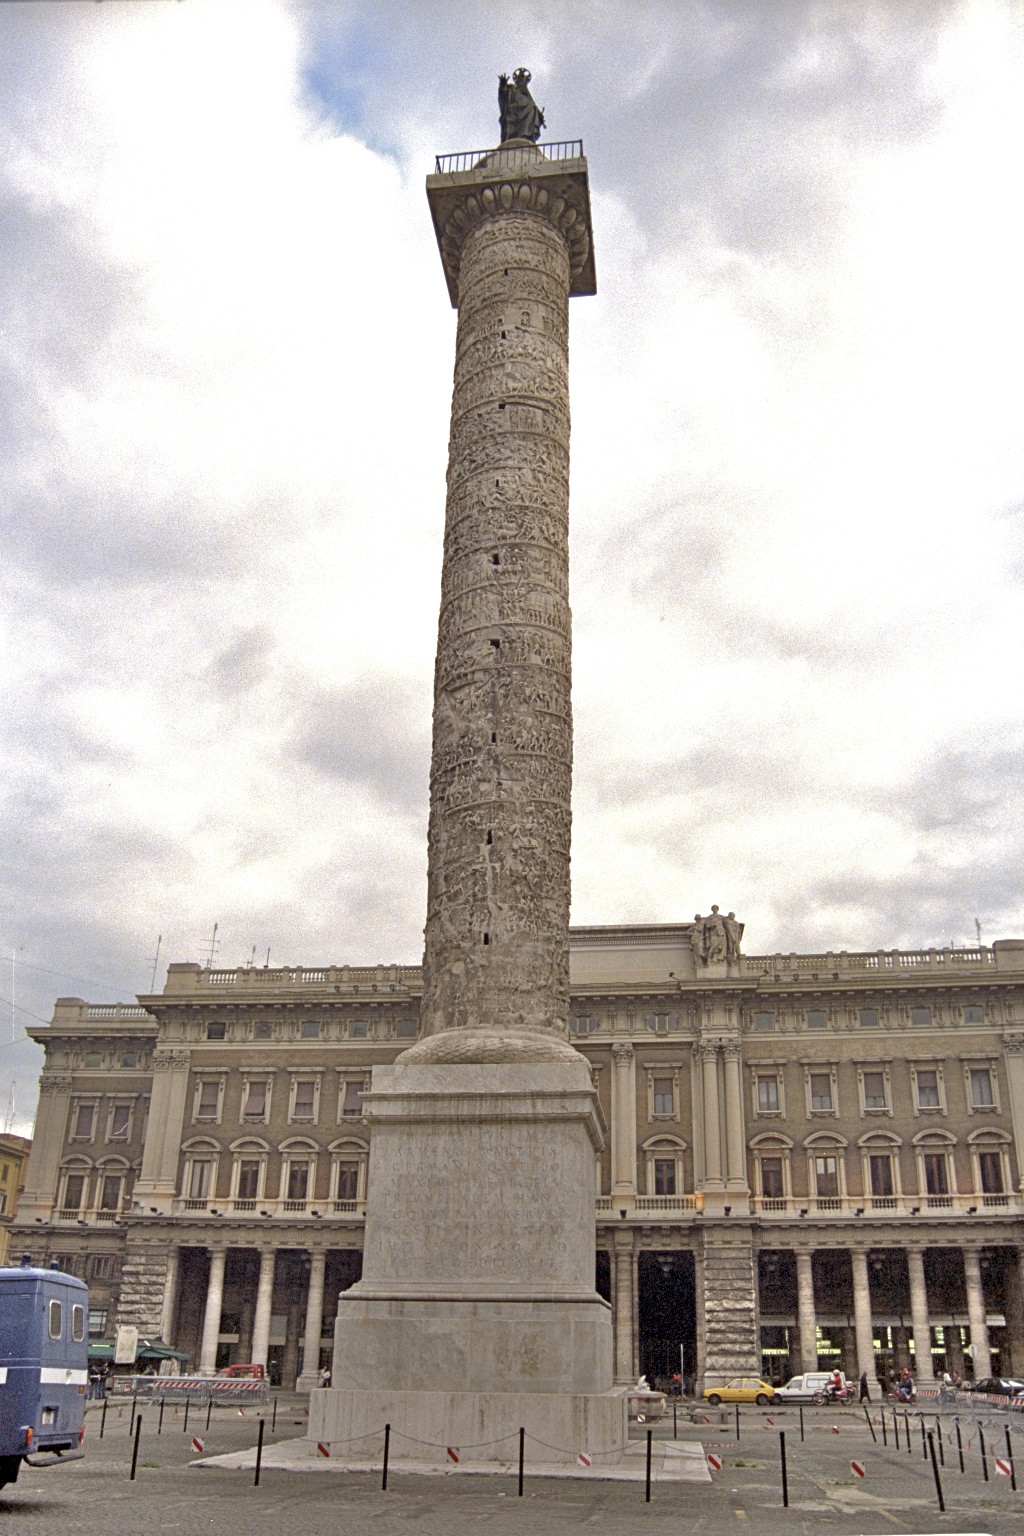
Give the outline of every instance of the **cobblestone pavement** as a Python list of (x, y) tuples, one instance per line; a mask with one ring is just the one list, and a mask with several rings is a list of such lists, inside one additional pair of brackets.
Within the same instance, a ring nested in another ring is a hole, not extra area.
[[(129, 1409), (108, 1408), (104, 1439), (98, 1439), (100, 1409), (90, 1406), (85, 1460), (49, 1472), (24, 1469), (17, 1484), (0, 1492), (0, 1516), (18, 1516), (19, 1528), (36, 1536), (149, 1536), (149, 1532), (216, 1532), (218, 1536), (250, 1536), (258, 1521), (279, 1536), (317, 1536), (321, 1532), (361, 1532), (372, 1522), (376, 1536), (417, 1529), (417, 1536), (463, 1536), (485, 1523), (494, 1536), (533, 1536), (579, 1526), (638, 1536), (644, 1531), (709, 1533), (867, 1533), (988, 1532), (995, 1536), (1019, 1536), (1024, 1496), (994, 1470), (993, 1455), (1005, 1456), (1005, 1415), (991, 1408), (975, 1419), (960, 1415), (965, 1472), (960, 1474), (953, 1416), (942, 1416), (942, 1486), (947, 1512), (940, 1514), (931, 1465), (922, 1448), (920, 1424), (935, 1428), (934, 1414), (909, 1415), (909, 1451), (901, 1414), (899, 1451), (894, 1444), (891, 1412), (886, 1415), (887, 1446), (882, 1444), (880, 1409), (873, 1405), (874, 1441), (862, 1411), (805, 1408), (803, 1442), (798, 1411), (742, 1409), (738, 1442), (733, 1413), (709, 1414), (710, 1423), (677, 1421), (678, 1444), (700, 1445), (723, 1462), (710, 1483), (654, 1479), (649, 1504), (645, 1500), (645, 1428), (633, 1425), (635, 1481), (594, 1480), (593, 1472), (555, 1479), (535, 1476), (527, 1462), (524, 1497), (518, 1498), (516, 1473), (475, 1477), (458, 1468), (447, 1475), (412, 1473), (393, 1461), (386, 1493), (379, 1472), (346, 1472), (324, 1460), (303, 1471), (282, 1470), (272, 1464), (298, 1454), (291, 1442), (305, 1435), (304, 1399), (280, 1397), (275, 1431), (266, 1412), (267, 1457), (259, 1488), (253, 1486), (253, 1467), (195, 1466), (190, 1434), (199, 1433), (208, 1457), (250, 1450), (256, 1442), (258, 1414), (218, 1409), (205, 1431), (205, 1413), (190, 1415), (189, 1434), (183, 1433), (183, 1411), (167, 1410), (159, 1436), (156, 1409), (145, 1411), (136, 1481), (129, 1480), (132, 1451)], [(782, 1507), (779, 1433), (785, 1433), (790, 1507)], [(1012, 1443), (1019, 1471), (1024, 1474), (1024, 1424), (1012, 1419)], [(655, 1470), (660, 1444), (673, 1438), (671, 1416), (652, 1427)], [(979, 1425), (985, 1432), (989, 1481), (982, 1476)], [(864, 1467), (863, 1480), (850, 1469), (852, 1460)]]

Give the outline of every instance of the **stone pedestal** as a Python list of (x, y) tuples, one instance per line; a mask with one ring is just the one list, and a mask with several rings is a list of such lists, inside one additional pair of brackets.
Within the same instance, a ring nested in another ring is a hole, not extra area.
[(392, 1453), (416, 1458), (415, 1439), (450, 1445), (452, 1435), (500, 1439), (508, 1417), (576, 1455), (582, 1432), (625, 1447), (625, 1405), (621, 1394), (612, 1394), (612, 1310), (594, 1290), (593, 1158), (603, 1139), (589, 1065), (580, 1059), (542, 1065), (410, 1066), (376, 1067), (365, 1106), (372, 1132), (363, 1279), (340, 1297), (335, 1333), (335, 1376), (330, 1391), (317, 1395), (317, 1437), (347, 1439), (391, 1424), (399, 1436)]

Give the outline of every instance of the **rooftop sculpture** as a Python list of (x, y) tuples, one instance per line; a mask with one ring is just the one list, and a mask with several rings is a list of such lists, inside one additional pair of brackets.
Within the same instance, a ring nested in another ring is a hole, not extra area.
[(530, 71), (520, 67), (514, 72), (511, 83), (505, 74), (499, 75), (499, 115), (501, 142), (516, 139), (522, 139), (537, 142), (542, 128), (546, 126), (543, 110), (538, 108), (528, 88), (532, 77)]

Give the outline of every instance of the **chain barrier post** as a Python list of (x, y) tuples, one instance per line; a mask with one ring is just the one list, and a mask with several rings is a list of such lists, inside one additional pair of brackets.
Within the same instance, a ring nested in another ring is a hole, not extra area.
[(673, 1440), (677, 1440), (677, 1406), (675, 1401), (673, 1401)]
[(740, 1436), (740, 1410), (739, 1403), (736, 1401), (735, 1408), (735, 1430), (737, 1442), (739, 1442)]
[(883, 1404), (880, 1415), (880, 1422), (881, 1426), (883, 1447), (887, 1448), (888, 1442), (887, 1430), (884, 1405)]
[(254, 1485), (258, 1487), (260, 1483), (262, 1458), (265, 1427), (265, 1419), (261, 1416), (259, 1422), (258, 1439), (255, 1468)]
[(99, 1439), (103, 1439), (105, 1426), (107, 1410), (107, 1400), (104, 1396), (102, 1411), (101, 1412), (101, 1422), (99, 1432)]
[(134, 1444), (130, 1476), (130, 1480), (135, 1480), (138, 1460), (139, 1448), (142, 1423), (142, 1416), (140, 1413), (135, 1420), (134, 1433)]
[(989, 1479), (984, 1433), (983, 1426), (979, 1423), (979, 1442), (982, 1464), (984, 1481), (987, 1483)]
[(652, 1444), (653, 1432), (649, 1427), (646, 1432), (646, 1479), (645, 1502), (649, 1503), (651, 1500), (651, 1476), (652, 1454)]
[(1006, 1452), (1010, 1467), (1011, 1486), (1012, 1492), (1017, 1490), (1015, 1466), (1009, 1425), (1007, 1424), (1005, 1428)]
[(893, 1421), (894, 1445), (897, 1452), (900, 1448), (899, 1423), (895, 1410), (893, 1410)]
[(387, 1423), (384, 1430), (384, 1443), (382, 1477), (381, 1491), (386, 1491), (387, 1489), (389, 1454), (391, 1430), (391, 1424)]
[(935, 1424), (935, 1429), (938, 1445), (939, 1465), (944, 1468), (944, 1445), (940, 1418), (936, 1417)]
[(928, 1452), (926, 1434), (925, 1421), (923, 1415), (920, 1420), (923, 1459), (928, 1460)]
[(779, 1436), (780, 1450), (781, 1472), (783, 1507), (788, 1509), (788, 1485), (785, 1440), (785, 1432), (781, 1431)]
[(186, 1396), (184, 1417), (183, 1432), (187, 1434), (188, 1430), (188, 1422), (190, 1403), (190, 1398)]
[(945, 1512), (945, 1507), (941, 1484), (939, 1471), (937, 1463), (933, 1436), (931, 1432), (927, 1433), (927, 1448), (930, 1455), (931, 1462), (940, 1512)]
[(864, 1411), (867, 1424), (872, 1436), (872, 1440), (877, 1444), (877, 1438), (871, 1418), (868, 1406), (865, 1403), (864, 1407)]
[(160, 1403), (158, 1422), (158, 1437), (162, 1432), (162, 1428), (165, 1406), (165, 1400), (162, 1396)]
[(909, 1414), (904, 1410), (904, 1428), (907, 1451), (908, 1455), (913, 1455), (913, 1448), (911, 1442), (911, 1436), (909, 1428)]
[(962, 1476), (965, 1472), (965, 1469), (960, 1421), (958, 1417), (956, 1419), (956, 1435), (959, 1460), (959, 1469)]
[(524, 1473), (525, 1445), (525, 1428), (520, 1426), (519, 1433), (518, 1481), (518, 1496), (523, 1497)]
[(804, 1442), (804, 1419), (803, 1404), (799, 1405), (800, 1429), (801, 1444)]
[(271, 1424), (272, 1432), (276, 1430), (276, 1421), (278, 1402), (278, 1398), (276, 1394), (273, 1401), (272, 1418), (272, 1426)]

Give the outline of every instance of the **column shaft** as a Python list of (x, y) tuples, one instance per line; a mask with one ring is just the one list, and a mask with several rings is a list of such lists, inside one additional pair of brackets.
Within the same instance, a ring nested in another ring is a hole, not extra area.
[(711, 1045), (701, 1047), (703, 1082), (703, 1099), (705, 1138), (705, 1183), (708, 1188), (720, 1189), (722, 1184), (721, 1137), (718, 1090), (717, 1048)]
[(260, 1255), (260, 1267), (253, 1329), (252, 1362), (266, 1366), (268, 1356), (275, 1269), (275, 1254), (273, 1250), (261, 1250)]
[(179, 1273), (179, 1248), (175, 1244), (169, 1251), (165, 1279), (160, 1324), (160, 1337), (166, 1344), (171, 1344), (175, 1318), (175, 1304)]
[(210, 1268), (202, 1335), (199, 1366), (201, 1374), (212, 1374), (216, 1368), (216, 1358), (222, 1308), (226, 1254), (224, 1250), (213, 1250), (210, 1255)]
[(634, 1278), (633, 1236), (630, 1231), (615, 1231), (614, 1238), (613, 1324), (614, 1328), (615, 1380), (616, 1384), (632, 1384), (635, 1380), (633, 1350)]
[(796, 1256), (797, 1276), (797, 1301), (801, 1356), (801, 1370), (805, 1372), (817, 1370), (817, 1329), (813, 1277), (813, 1254), (798, 1252)]
[(738, 1044), (726, 1045), (724, 1056), (727, 1168), (727, 1184), (730, 1189), (745, 1190), (747, 1185), (743, 1107), (741, 1087), (740, 1048)]
[(297, 1391), (307, 1391), (316, 1387), (318, 1379), (323, 1310), (326, 1253), (314, 1252), (311, 1256), (311, 1264), (306, 1308), (302, 1373), (297, 1382)]
[(964, 1249), (963, 1259), (975, 1380), (991, 1376), (991, 1357), (980, 1266), (980, 1252), (976, 1249)]
[(866, 1372), (870, 1383), (874, 1382), (876, 1377), (869, 1273), (866, 1253), (854, 1249), (851, 1253), (855, 1334), (855, 1348), (858, 1374)]
[(910, 1293), (916, 1377), (919, 1382), (927, 1384), (935, 1380), (932, 1362), (927, 1292), (922, 1250), (908, 1248), (906, 1252)]
[(631, 1045), (621, 1044), (613, 1047), (612, 1160), (612, 1197), (621, 1196), (632, 1200), (636, 1192), (636, 1112), (635, 1089), (635, 1055)]

